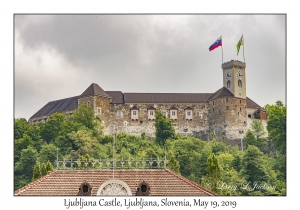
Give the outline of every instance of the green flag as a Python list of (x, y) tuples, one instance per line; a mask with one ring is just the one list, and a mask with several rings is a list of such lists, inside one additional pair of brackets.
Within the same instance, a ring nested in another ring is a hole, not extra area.
[(237, 46), (237, 55), (238, 55), (240, 48), (241, 45), (244, 45), (243, 34), (242, 36), (237, 44), (236, 48)]

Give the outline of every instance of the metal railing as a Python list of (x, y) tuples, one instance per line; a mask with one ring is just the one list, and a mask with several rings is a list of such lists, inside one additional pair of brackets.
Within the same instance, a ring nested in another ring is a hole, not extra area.
[(100, 169), (98, 170), (105, 169), (164, 169), (168, 167), (168, 161), (164, 159), (151, 159), (153, 158), (147, 159), (146, 158), (140, 159), (115, 159), (115, 161), (112, 160), (114, 159), (103, 159), (99, 158), (101, 159), (85, 159), (71, 160), (73, 159), (67, 160), (61, 160), (55, 161), (55, 165), (56, 169), (61, 170), (71, 170), (78, 169), (76, 170), (95, 169)]

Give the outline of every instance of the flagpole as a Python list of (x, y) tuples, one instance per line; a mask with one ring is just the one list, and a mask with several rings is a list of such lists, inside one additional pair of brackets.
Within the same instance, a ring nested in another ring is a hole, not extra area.
[[(244, 63), (245, 63), (244, 48), (244, 44), (245, 46), (244, 41), (244, 37), (243, 39), (243, 51)], [(243, 36), (243, 35), (242, 34), (242, 36)]]
[(221, 45), (222, 51), (222, 61), (221, 66), (222, 68), (223, 60), (223, 47)]

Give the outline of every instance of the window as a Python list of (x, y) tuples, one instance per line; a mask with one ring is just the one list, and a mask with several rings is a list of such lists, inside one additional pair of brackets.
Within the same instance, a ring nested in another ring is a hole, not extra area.
[(154, 116), (154, 112), (152, 111), (151, 110), (149, 114), (151, 115), (149, 116)]
[(167, 117), (167, 113), (168, 112), (164, 111), (162, 112), (165, 117)]
[(101, 114), (101, 108), (97, 108), (97, 114)]
[(240, 106), (240, 111), (242, 111), (242, 108)]
[(214, 101), (212, 102), (213, 104), (214, 106)]
[(248, 118), (252, 118), (251, 114), (248, 114)]
[(189, 109), (185, 111), (185, 115), (186, 117), (184, 118), (191, 120), (192, 118), (192, 110)]
[(231, 81), (229, 79), (227, 82), (227, 88), (230, 88), (231, 86)]
[(117, 116), (120, 117), (122, 117), (122, 111), (120, 110), (117, 111)]
[(229, 110), (229, 108), (230, 107), (226, 106), (226, 110)]
[(177, 119), (177, 110), (172, 110), (170, 111), (171, 115), (170, 113), (170, 119)]
[(221, 111), (219, 109), (219, 114), (221, 114)]
[(88, 101), (87, 104), (90, 105), (90, 101)]
[(137, 120), (138, 118), (138, 109), (133, 109), (135, 110), (131, 110), (131, 119), (133, 120)]
[(241, 99), (240, 102), (241, 104)]
[(155, 118), (155, 110), (154, 109), (150, 109), (149, 111), (148, 109), (148, 119), (150, 120), (154, 120)]
[(238, 86), (241, 87), (242, 87), (242, 81), (240, 80), (238, 80)]
[(228, 98), (226, 98), (226, 103), (228, 103)]

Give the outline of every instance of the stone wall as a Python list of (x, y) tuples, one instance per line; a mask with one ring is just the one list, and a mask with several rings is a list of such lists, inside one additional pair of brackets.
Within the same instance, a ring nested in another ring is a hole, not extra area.
[(247, 126), (247, 118), (246, 99), (234, 98), (220, 98), (209, 102), (210, 106), (209, 113), (209, 132), (213, 132), (218, 138), (225, 139), (235, 139), (241, 137), (240, 131), (246, 132)]
[[(140, 135), (144, 131), (148, 137), (155, 137), (155, 130), (154, 123), (155, 119), (149, 119), (148, 113), (148, 109), (152, 107), (163, 112), (165, 112), (168, 119), (170, 118), (170, 108), (174, 107), (177, 108), (177, 118), (178, 119), (174, 120), (175, 126), (175, 130), (177, 133), (181, 133), (185, 135), (192, 135), (196, 133), (200, 137), (205, 136), (208, 129), (208, 104), (204, 103), (194, 104), (109, 104), (109, 100), (103, 98), (97, 97), (96, 100), (96, 106), (101, 107), (102, 113), (98, 115), (102, 120), (104, 124), (106, 134), (112, 134), (116, 128), (118, 131), (126, 131), (127, 133)], [(138, 119), (131, 119), (131, 109), (134, 107), (138, 108)], [(186, 108), (190, 106), (192, 113), (192, 119), (186, 119)], [(118, 117), (118, 111), (122, 113)]]

